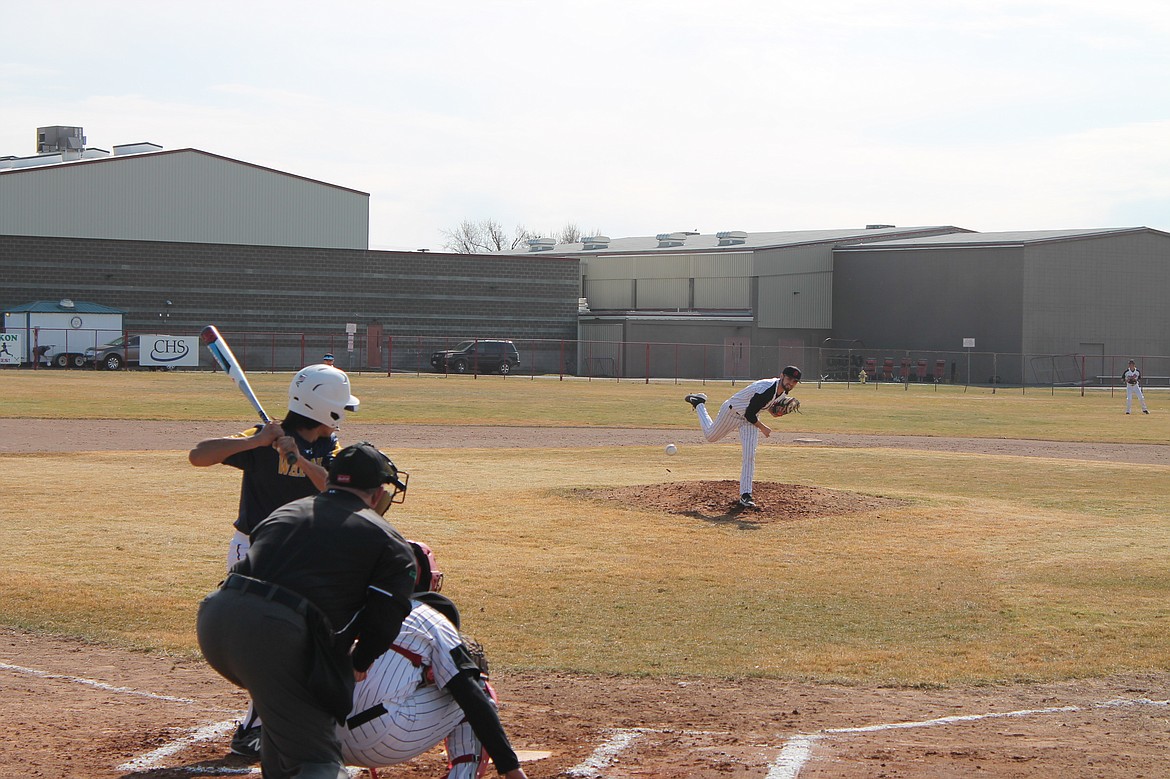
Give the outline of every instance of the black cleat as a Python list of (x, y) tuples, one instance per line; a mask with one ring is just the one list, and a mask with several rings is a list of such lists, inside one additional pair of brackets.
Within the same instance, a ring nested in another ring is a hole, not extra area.
[(692, 405), (693, 408), (697, 408), (697, 406), (706, 402), (708, 397), (702, 393), (696, 393), (694, 394), (689, 394), (684, 397), (685, 401)]
[(261, 725), (245, 729), (241, 723), (237, 728), (230, 745), (230, 752), (249, 759), (258, 759), (260, 755), (261, 733)]
[(748, 508), (758, 508), (758, 505), (754, 501), (751, 493), (743, 493), (740, 497), (738, 502), (741, 507)]

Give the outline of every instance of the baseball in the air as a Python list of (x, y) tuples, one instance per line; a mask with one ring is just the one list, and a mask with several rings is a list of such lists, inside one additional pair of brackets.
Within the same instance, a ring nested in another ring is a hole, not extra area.
[(673, 455), (677, 453), (678, 449), (676, 445), (672, 443), (666, 445), (665, 449), (666, 455)]

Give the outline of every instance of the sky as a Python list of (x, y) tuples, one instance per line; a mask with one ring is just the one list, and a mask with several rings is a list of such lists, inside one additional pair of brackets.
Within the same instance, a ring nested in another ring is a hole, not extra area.
[(982, 232), (1146, 226), (1170, 231), (1170, 9), (1164, 0), (1131, 0), (1112, 4), (1082, 0), (758, 0), (432, 0), (428, 3), (270, 0), (186, 3), (56, 0), (48, 4), (6, 2), (0, 53), (0, 155), (33, 155), (37, 126), (82, 126), (91, 148), (149, 141), (168, 149), (193, 148), (370, 193), (370, 248), (442, 250), (445, 231), (473, 219), (551, 235), (567, 225), (616, 238), (685, 230), (750, 232), (851, 228), (877, 223), (901, 226), (952, 225)]

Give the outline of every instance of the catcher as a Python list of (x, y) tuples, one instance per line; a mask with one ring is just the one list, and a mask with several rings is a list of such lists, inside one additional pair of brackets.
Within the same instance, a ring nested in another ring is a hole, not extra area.
[(338, 726), (337, 732), (346, 764), (374, 768), (398, 764), (412, 759), (445, 740), (449, 764), (447, 779), (474, 779), (487, 773), (489, 755), (498, 773), (509, 779), (527, 779), (498, 717), (495, 693), (487, 682), (487, 662), (480, 645), (459, 632), (460, 616), (453, 602), (437, 592), (443, 580), (429, 546), (411, 540), (420, 572), (413, 598), (414, 604), (390, 650), (377, 658), (354, 689), (354, 707), (345, 723)]
[(765, 409), (775, 418), (799, 411), (800, 400), (789, 396), (801, 379), (801, 370), (793, 365), (784, 368), (779, 377), (762, 379), (749, 384), (726, 400), (713, 421), (706, 408), (707, 397), (704, 393), (687, 394), (684, 399), (696, 409), (704, 437), (710, 442), (718, 441), (738, 429), (742, 452), (739, 505), (744, 508), (759, 508), (752, 495), (755, 455), (760, 433), (767, 437), (772, 433), (771, 429), (759, 419), (758, 414)]

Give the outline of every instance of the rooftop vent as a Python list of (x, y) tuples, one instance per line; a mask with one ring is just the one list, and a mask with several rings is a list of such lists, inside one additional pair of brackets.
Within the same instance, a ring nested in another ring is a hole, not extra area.
[(865, 229), (869, 230), (878, 229), (892, 228), (896, 227), (895, 225), (885, 224), (868, 224)]
[(581, 237), (584, 250), (596, 250), (609, 248), (610, 237), (599, 235)]
[(660, 233), (656, 235), (659, 248), (675, 247), (684, 245), (687, 236), (696, 233), (680, 232), (673, 232), (671, 233)]
[(557, 243), (555, 238), (533, 238), (528, 240), (529, 252), (536, 252), (549, 251), (553, 250)]
[(747, 237), (747, 232), (737, 230), (735, 231), (725, 231), (717, 232), (716, 236), (719, 246), (739, 245), (746, 243)]
[(163, 146), (148, 142), (142, 142), (138, 143), (114, 145), (112, 153), (116, 156), (121, 156), (158, 151), (162, 150)]

